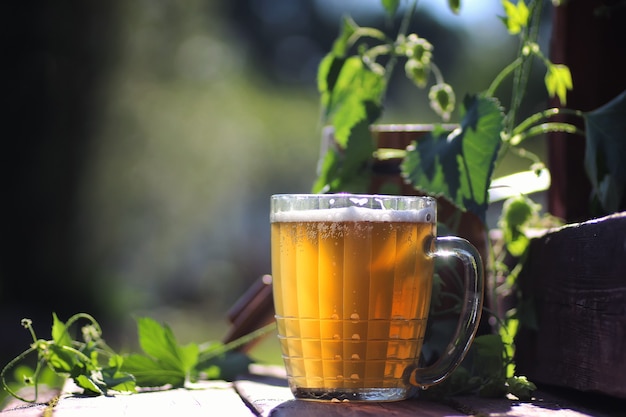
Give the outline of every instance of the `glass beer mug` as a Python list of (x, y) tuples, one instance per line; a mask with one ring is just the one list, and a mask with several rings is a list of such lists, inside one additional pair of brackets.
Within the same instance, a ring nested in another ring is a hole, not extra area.
[[(483, 298), (483, 275), (480, 255), (470, 243), (458, 237), (436, 237), (436, 200), (429, 197), (338, 194), (285, 194), (271, 196), (271, 239), (273, 290), (278, 334), (291, 391), (297, 399), (343, 401), (394, 401), (406, 399), (414, 393), (417, 387), (424, 388), (443, 381), (463, 359), (473, 338), (479, 322)], [(422, 368), (418, 364), (429, 312), (435, 257), (457, 257), (464, 267), (465, 289), (464, 302), (456, 333), (442, 356), (432, 365)]]

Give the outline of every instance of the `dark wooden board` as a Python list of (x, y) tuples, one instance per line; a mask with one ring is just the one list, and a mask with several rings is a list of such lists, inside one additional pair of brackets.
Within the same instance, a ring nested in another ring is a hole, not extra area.
[(526, 264), (519, 278), (519, 284), (525, 298), (536, 314), (538, 328), (534, 330), (527, 327), (521, 329), (516, 340), (517, 350), (517, 370), (533, 381), (583, 391), (595, 392), (626, 399), (626, 212), (600, 219), (565, 227), (532, 241)]

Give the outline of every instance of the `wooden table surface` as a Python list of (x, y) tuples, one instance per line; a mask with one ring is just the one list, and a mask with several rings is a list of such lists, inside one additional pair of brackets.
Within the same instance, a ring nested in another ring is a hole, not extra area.
[(278, 417), (293, 416), (311, 417), (358, 416), (392, 416), (457, 417), (469, 415), (492, 416), (581, 417), (588, 416), (599, 417), (611, 415), (582, 410), (554, 397), (539, 395), (532, 402), (522, 402), (506, 399), (490, 400), (473, 397), (456, 397), (446, 404), (419, 399), (387, 403), (343, 403), (299, 401), (294, 399), (287, 387), (282, 367), (252, 366), (251, 373), (233, 382), (217, 381), (202, 382), (192, 389), (179, 389), (144, 392), (138, 394), (91, 397), (86, 397), (74, 394), (70, 383), (52, 404), (28, 404), (20, 402), (12, 402), (0, 413), (0, 417), (32, 417), (36, 416), (73, 417), (116, 417), (174, 416), (185, 417), (216, 416), (239, 417), (268, 416)]

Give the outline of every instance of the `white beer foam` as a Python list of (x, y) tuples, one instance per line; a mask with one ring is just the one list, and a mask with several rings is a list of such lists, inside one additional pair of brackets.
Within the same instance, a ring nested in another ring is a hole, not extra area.
[(435, 223), (435, 207), (424, 208), (419, 210), (408, 210), (376, 209), (352, 206), (344, 208), (334, 208), (311, 210), (304, 210), (284, 211), (273, 213), (271, 217), (271, 222), (352, 222), (357, 221), (380, 222), (410, 222)]

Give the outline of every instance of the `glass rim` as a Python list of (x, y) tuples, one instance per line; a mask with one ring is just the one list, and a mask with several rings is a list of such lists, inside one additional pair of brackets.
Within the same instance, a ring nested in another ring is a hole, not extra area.
[(339, 197), (348, 198), (363, 198), (372, 199), (376, 198), (394, 200), (430, 201), (434, 202), (437, 200), (431, 196), (403, 195), (383, 194), (352, 193), (340, 192), (338, 193), (279, 193), (271, 195), (271, 199), (286, 198), (299, 198), (303, 199), (305, 198), (330, 199)]

